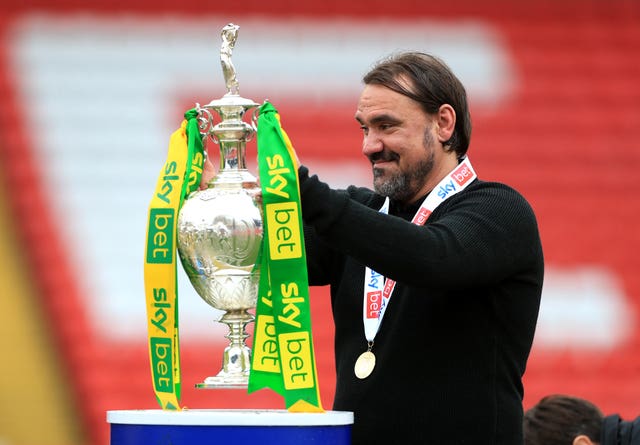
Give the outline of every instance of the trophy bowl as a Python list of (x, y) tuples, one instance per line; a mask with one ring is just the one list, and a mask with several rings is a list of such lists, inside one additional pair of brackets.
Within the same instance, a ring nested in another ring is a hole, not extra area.
[(178, 248), (183, 267), (193, 286), (202, 299), (214, 308), (225, 312), (219, 320), (229, 326), (228, 338), (231, 343), (224, 349), (222, 370), (216, 376), (208, 377), (196, 386), (200, 388), (214, 388), (247, 387), (250, 368), (250, 350), (244, 342), (248, 336), (245, 330), (246, 324), (252, 321), (254, 317), (248, 310), (255, 308), (259, 283), (259, 272), (256, 265), (262, 239), (262, 222), (260, 209), (255, 199), (257, 184), (246, 171), (243, 182), (234, 183), (222, 181), (226, 174), (219, 173), (206, 189), (193, 193), (185, 202), (178, 216)]

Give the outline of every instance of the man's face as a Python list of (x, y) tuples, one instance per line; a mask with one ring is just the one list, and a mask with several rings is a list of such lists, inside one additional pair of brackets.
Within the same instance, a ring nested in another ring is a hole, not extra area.
[(435, 135), (434, 119), (423, 110), (418, 103), (406, 96), (379, 85), (366, 85), (360, 97), (355, 117), (364, 131), (362, 152), (372, 162), (373, 172), (373, 184), (376, 192), (405, 203), (411, 203), (431, 190), (429, 180), (442, 151)]

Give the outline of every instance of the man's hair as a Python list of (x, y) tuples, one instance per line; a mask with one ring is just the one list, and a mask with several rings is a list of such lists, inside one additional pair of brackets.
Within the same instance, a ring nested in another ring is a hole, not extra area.
[(451, 138), (443, 144), (449, 147), (457, 153), (458, 158), (464, 157), (469, 145), (471, 133), (471, 122), (465, 88), (447, 65), (435, 56), (418, 52), (405, 52), (393, 55), (377, 63), (363, 78), (363, 82), (368, 85), (380, 85), (413, 99), (420, 104), (426, 113), (432, 115), (436, 113), (443, 104), (448, 104), (452, 106), (456, 114), (455, 128)]
[(537, 404), (525, 412), (523, 421), (524, 445), (571, 445), (575, 437), (582, 435), (587, 436), (591, 441), (596, 443), (600, 442), (602, 426), (604, 417), (600, 409), (590, 402), (580, 398), (562, 395), (549, 395), (540, 400)]

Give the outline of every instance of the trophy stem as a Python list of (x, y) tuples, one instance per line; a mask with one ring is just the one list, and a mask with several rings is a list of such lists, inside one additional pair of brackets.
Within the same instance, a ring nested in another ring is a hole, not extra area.
[(245, 309), (241, 310), (234, 310), (226, 312), (219, 321), (228, 325), (229, 333), (225, 336), (231, 343), (224, 349), (222, 369), (216, 376), (208, 377), (201, 383), (196, 384), (196, 388), (205, 389), (233, 388), (242, 389), (248, 387), (248, 379), (250, 370), (251, 352), (245, 341), (249, 336), (245, 329), (247, 324), (255, 318)]
[(227, 170), (242, 170), (246, 169), (245, 154), (246, 147), (244, 141), (226, 141), (220, 140), (220, 165), (219, 172)]

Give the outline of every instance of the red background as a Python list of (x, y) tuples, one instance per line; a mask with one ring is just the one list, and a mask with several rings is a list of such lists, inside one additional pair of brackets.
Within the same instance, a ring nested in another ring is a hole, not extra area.
[[(171, 14), (194, 17), (203, 13), (226, 15), (235, 20), (249, 13), (267, 18), (288, 15), (323, 17), (342, 16), (356, 21), (379, 17), (408, 18), (424, 17), (445, 21), (482, 18), (502, 33), (521, 82), (514, 96), (498, 110), (472, 109), (474, 128), (471, 151), (475, 166), (483, 178), (500, 180), (516, 187), (529, 199), (538, 217), (547, 265), (562, 267), (598, 263), (617, 272), (636, 317), (640, 302), (640, 275), (636, 271), (640, 239), (637, 220), (640, 215), (640, 181), (637, 174), (640, 164), (640, 7), (634, 1), (503, 2), (426, 2), (406, 0), (353, 2), (245, 1), (231, 4), (134, 0), (92, 3), (65, 0), (56, 2), (30, 1), (0, 7), (0, 25), (31, 11), (45, 11), (57, 14), (143, 14), (146, 18)], [(0, 128), (2, 177), (11, 192), (11, 207), (16, 219), (21, 221), (20, 236), (35, 276), (50, 330), (72, 386), (78, 416), (91, 443), (105, 443), (108, 433), (104, 411), (116, 409), (157, 408), (150, 383), (146, 345), (110, 342), (97, 335), (90, 324), (61, 239), (53, 223), (39, 174), (41, 167), (34, 153), (25, 118), (28, 104), (17, 101), (14, 75), (6, 64), (9, 41), (0, 33)], [(551, 392), (571, 393), (594, 400), (605, 412), (617, 412), (628, 417), (640, 414), (640, 329), (636, 323), (631, 339), (611, 350), (547, 350), (534, 347), (525, 378), (525, 407)], [(332, 104), (329, 114), (325, 105), (310, 106), (284, 102), (279, 108), (286, 128), (302, 155), (320, 155), (336, 159), (359, 154), (360, 134), (353, 131), (353, 104)], [(189, 407), (282, 407), (282, 400), (265, 390), (249, 396), (240, 391), (195, 391), (193, 384), (219, 365), (215, 349), (209, 344), (182, 344), (183, 404)], [(331, 408), (334, 384), (331, 323), (325, 289), (312, 289), (312, 307), (318, 369), (325, 408)], [(326, 144), (327, 133), (333, 134), (332, 144)], [(322, 129), (312, 123), (323, 120)]]

